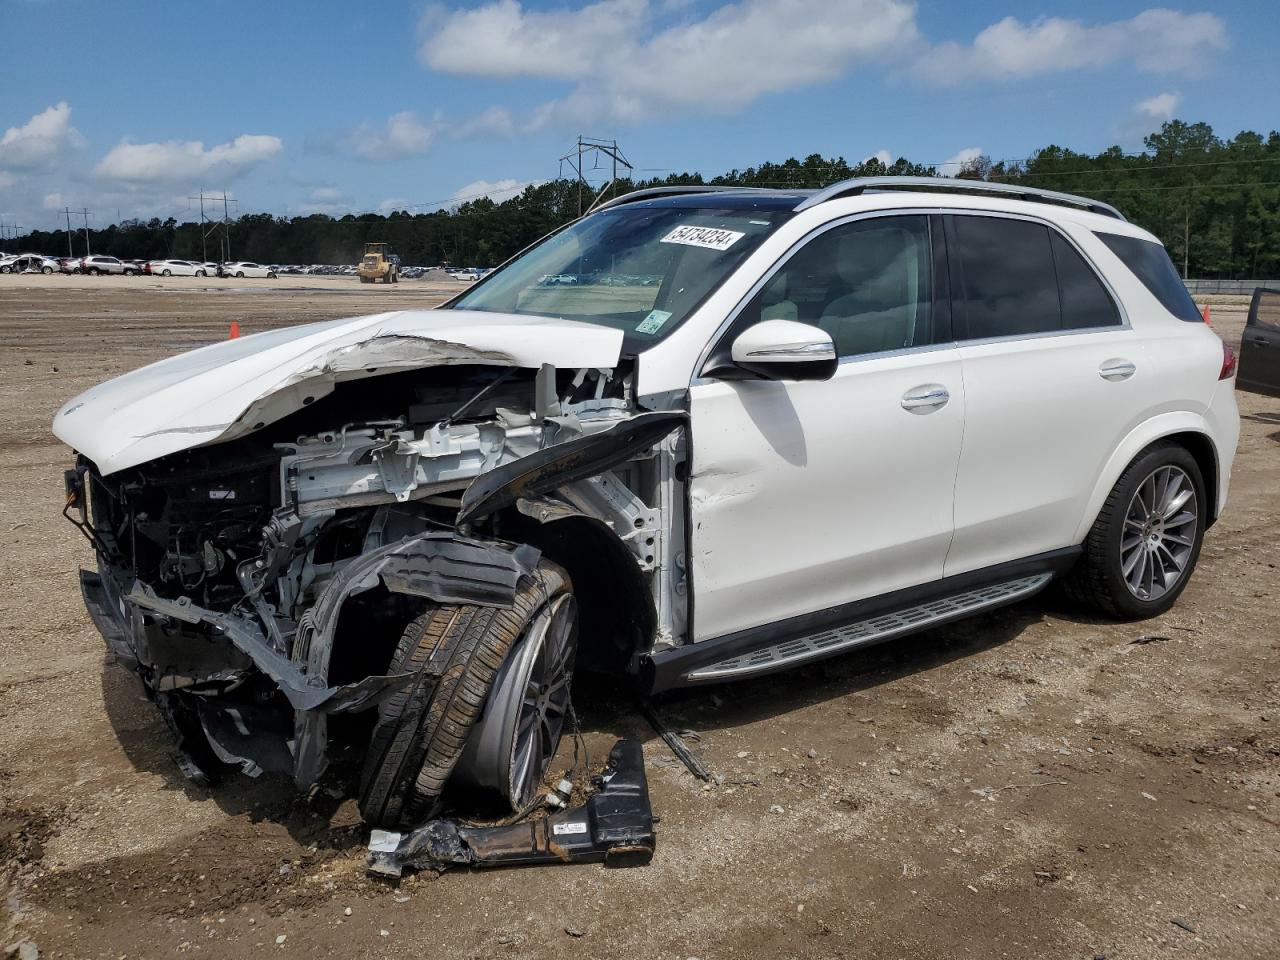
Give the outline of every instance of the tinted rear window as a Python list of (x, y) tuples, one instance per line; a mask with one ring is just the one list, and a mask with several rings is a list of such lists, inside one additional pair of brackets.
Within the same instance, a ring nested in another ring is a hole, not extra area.
[(1187, 291), (1165, 249), (1162, 245), (1138, 238), (1099, 232), (1095, 233), (1124, 263), (1169, 312), (1180, 319), (1189, 322), (1204, 322), (1193, 300)]

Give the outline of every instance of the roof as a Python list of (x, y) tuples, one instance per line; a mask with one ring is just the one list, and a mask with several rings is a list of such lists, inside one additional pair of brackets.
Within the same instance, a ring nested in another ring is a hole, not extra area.
[(1078, 209), (1123, 222), (1124, 216), (1112, 205), (1081, 196), (1004, 183), (935, 177), (865, 177), (846, 180), (818, 190), (777, 190), (728, 186), (687, 185), (641, 189), (609, 201), (598, 208), (603, 209), (636, 203), (657, 206), (715, 207), (733, 209), (765, 209), (802, 211), (833, 200), (873, 193), (897, 192), (905, 188), (913, 192), (992, 195), (1005, 199)]

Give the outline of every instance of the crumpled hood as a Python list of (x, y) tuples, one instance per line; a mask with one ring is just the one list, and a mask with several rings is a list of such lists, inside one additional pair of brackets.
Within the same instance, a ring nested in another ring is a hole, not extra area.
[(402, 311), (289, 327), (221, 342), (163, 360), (91, 388), (67, 403), (54, 417), (53, 432), (108, 474), (189, 448), (237, 437), (281, 418), (332, 391), (337, 382), (413, 368), (475, 363), (533, 368), (549, 363), (561, 368), (613, 368), (620, 359), (622, 331), (570, 320), (468, 311)]

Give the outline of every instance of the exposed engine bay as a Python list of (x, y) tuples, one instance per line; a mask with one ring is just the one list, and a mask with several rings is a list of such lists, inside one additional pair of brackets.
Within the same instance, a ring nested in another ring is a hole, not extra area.
[(521, 588), (545, 560), (568, 572), (577, 595), (578, 666), (634, 674), (643, 654), (684, 643), (687, 620), (684, 411), (645, 411), (638, 407), (628, 363), (613, 368), (492, 365), (480, 362), (398, 370), (334, 382), (331, 389), (272, 423), (258, 422), (246, 433), (105, 473), (84, 452), (67, 476), (67, 514), (94, 544), (100, 572), (81, 572), (88, 610), (118, 659), (134, 670), (176, 734), (188, 773), (199, 778), (229, 764), (255, 776), (264, 771), (290, 774), (301, 788), (316, 782), (329, 763), (331, 742), (360, 725), (349, 720), (399, 694), (412, 700), (416, 674), (393, 665), (404, 626), (435, 605), (511, 608)]

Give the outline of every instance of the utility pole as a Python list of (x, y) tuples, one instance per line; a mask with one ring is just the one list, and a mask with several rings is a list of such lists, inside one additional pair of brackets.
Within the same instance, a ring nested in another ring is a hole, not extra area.
[(585, 212), (589, 212), (606, 194), (611, 187), (617, 182), (619, 165), (624, 166), (629, 176), (634, 169), (632, 165), (622, 154), (616, 140), (606, 140), (578, 135), (576, 143), (576, 151), (560, 158), (561, 170), (567, 162), (576, 174), (578, 198), (577, 211), (580, 217), (583, 213), (583, 187), (594, 190), (585, 178), (584, 169), (584, 157), (594, 156), (598, 169), (600, 156), (604, 155), (612, 160), (612, 178), (595, 197)]
[(73, 259), (74, 257), (72, 242), (72, 233), (70, 221), (70, 214), (69, 207), (64, 207), (64, 211), (66, 216), (67, 235), (68, 245), (68, 257)]
[(85, 209), (78, 211), (72, 211), (64, 207), (67, 219), (69, 252), (71, 248), (70, 233), (70, 216), (73, 212), (78, 216), (83, 216), (84, 220), (84, 230), (86, 246), (86, 257), (91, 255), (89, 234), (88, 219), (92, 212)]
[[(202, 251), (203, 260), (207, 262), (207, 238), (214, 233), (220, 231), (219, 244), (220, 262), (228, 262), (230, 258), (229, 219), (229, 204), (239, 202), (233, 199), (229, 199), (224, 191), (220, 197), (212, 195), (206, 198), (201, 190), (198, 196), (188, 197), (187, 200), (198, 200), (200, 204)], [(224, 215), (221, 221), (215, 220), (209, 221), (206, 216), (204, 203), (207, 199), (211, 202), (219, 199), (223, 202), (224, 210)], [(206, 229), (206, 222), (212, 224)]]
[(7, 231), (11, 231), (16, 242), (18, 225), (16, 223), (0, 223), (0, 249), (2, 249), (5, 242), (8, 238)]

